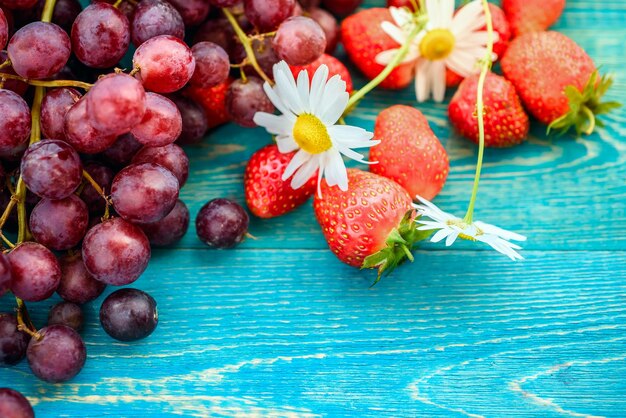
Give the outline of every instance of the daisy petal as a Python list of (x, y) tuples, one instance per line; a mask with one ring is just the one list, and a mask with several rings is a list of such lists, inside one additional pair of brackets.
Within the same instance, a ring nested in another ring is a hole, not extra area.
[(313, 155), (297, 170), (293, 177), (291, 182), (291, 186), (293, 189), (297, 189), (301, 187), (313, 176), (315, 172), (319, 167), (319, 158), (317, 155)]
[(485, 223), (480, 221), (475, 221), (476, 226), (486, 233), (496, 235), (502, 238), (507, 240), (526, 241), (527, 238), (524, 236), (498, 227), (494, 225)]
[(446, 237), (446, 240), (445, 245), (447, 246), (451, 246), (459, 236), (459, 232), (457, 231), (455, 231)]
[(309, 98), (310, 94), (309, 78), (308, 71), (305, 69), (298, 74), (297, 85), (298, 94), (300, 99), (301, 104), (305, 113), (311, 113), (310, 102)]
[(440, 0), (440, 6), (439, 4), (440, 12), (440, 17), (439, 15), (440, 20), (439, 25), (443, 28), (449, 28), (451, 24), (454, 13), (455, 4), (454, 0)]
[(340, 153), (336, 150), (331, 150), (327, 153), (328, 159), (328, 167), (327, 165), (328, 176), (333, 178), (335, 184), (337, 184), (342, 191), (348, 191), (348, 184), (347, 171), (344, 163)]
[(383, 21), (381, 25), (382, 30), (388, 35), (396, 42), (401, 45), (405, 43), (406, 39), (406, 35), (404, 31), (399, 27), (388, 21)]
[(338, 95), (334, 101), (329, 103), (322, 113), (317, 116), (327, 125), (333, 125), (337, 122), (344, 112), (348, 103), (349, 99), (349, 93), (344, 91), (342, 94)]
[(282, 115), (276, 115), (264, 112), (256, 112), (253, 118), (254, 123), (266, 129), (270, 133), (274, 135), (282, 135), (289, 134), (293, 127), (293, 125), (287, 118)]
[(291, 177), (295, 171), (299, 169), (302, 165), (306, 163), (310, 160), (312, 155), (303, 150), (299, 150), (293, 157), (288, 165), (285, 170), (282, 176), (282, 180), (284, 181)]
[(290, 70), (288, 70), (290, 74), (287, 74), (283, 71), (275, 71), (275, 89), (278, 95), (292, 112), (297, 115), (303, 113), (303, 107), (298, 94), (298, 90)]
[(291, 118), (295, 120), (295, 116), (287, 106), (283, 102), (274, 89), (266, 82), (263, 86), (265, 92), (268, 97), (272, 103), (282, 114)]
[(441, 28), (440, 17), (441, 13), (440, 0), (426, 0), (425, 4), (429, 19), (429, 27), (434, 28)]
[(431, 237), (431, 242), (437, 243), (448, 237), (448, 235), (454, 232), (449, 229), (445, 228), (440, 230)]
[(431, 62), (423, 59), (418, 62), (416, 74), (415, 79), (415, 85), (416, 95), (418, 102), (423, 102), (429, 99), (430, 93), (431, 80), (429, 79)]
[(311, 87), (309, 97), (309, 106), (310, 110), (313, 114), (317, 114), (318, 109), (317, 108), (321, 102), (324, 94), (325, 87), (327, 82), (329, 71), (328, 67), (323, 63), (316, 71), (314, 75), (311, 83)]
[(277, 145), (280, 153), (289, 153), (299, 149), (299, 145), (295, 141), (291, 135), (278, 135), (276, 138)]
[(445, 97), (446, 87), (446, 70), (444, 61), (439, 60), (432, 63), (430, 69), (431, 73), (430, 78), (433, 84), (433, 100), (439, 103), (443, 102)]
[(459, 35), (462, 35), (473, 30), (479, 29), (485, 25), (485, 20), (483, 14), (482, 4), (478, 1), (472, 1), (459, 9), (454, 16), (451, 23), (451, 30), (456, 38), (463, 38)]
[(370, 141), (374, 134), (362, 128), (353, 126), (345, 125), (334, 125), (329, 127), (328, 128), (328, 132), (332, 139), (342, 143), (349, 140), (358, 141)]

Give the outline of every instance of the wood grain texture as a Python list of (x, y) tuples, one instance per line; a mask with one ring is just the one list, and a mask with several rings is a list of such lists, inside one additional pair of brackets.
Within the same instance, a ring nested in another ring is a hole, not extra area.
[[(534, 126), (528, 143), (509, 150), (488, 150), (476, 217), (528, 235), (524, 261), (517, 263), (473, 245), (460, 245), (451, 250), (428, 244), (416, 254), (416, 260), (369, 290), (372, 274), (342, 265), (327, 249), (309, 203), (290, 215), (270, 221), (252, 220), (251, 233), (258, 237), (229, 252), (203, 248), (192, 229), (174, 249), (156, 251), (147, 271), (135, 285), (151, 293), (159, 303), (160, 325), (150, 338), (134, 344), (118, 343), (107, 337), (98, 324), (97, 314), (102, 298), (86, 307), (88, 362), (83, 372), (68, 384), (48, 385), (32, 377), (25, 362), (14, 368), (0, 368), (0, 386), (12, 386), (30, 397), (38, 417), (255, 416), (626, 416), (626, 111), (620, 110), (605, 119), (608, 127), (586, 138), (546, 138), (543, 126)], [(203, 145), (189, 149), (192, 175), (181, 195), (195, 215), (203, 203), (218, 196), (243, 200), (242, 175), (247, 157), (271, 139), (261, 130), (228, 125), (213, 131)], [(610, 97), (621, 101), (626, 94), (625, 1), (570, 0), (557, 28), (575, 39), (617, 80)], [(476, 147), (449, 130), (445, 105), (419, 105), (451, 156), (451, 177), (436, 202), (450, 212), (464, 213), (473, 174)], [(415, 104), (412, 90), (398, 92), (374, 91), (350, 117), (349, 122), (372, 130), (377, 112), (393, 103)], [(53, 300), (30, 306), (35, 322), (41, 325)], [(0, 299), (0, 312), (13, 309), (10, 299)], [(353, 70), (357, 86), (365, 83)], [(366, 5), (380, 5), (384, 2), (371, 0)]]

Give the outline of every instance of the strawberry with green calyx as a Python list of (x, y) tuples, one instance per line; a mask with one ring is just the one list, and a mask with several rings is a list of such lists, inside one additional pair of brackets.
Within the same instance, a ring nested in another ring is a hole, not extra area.
[(508, 20), (514, 37), (522, 35), (526, 33), (545, 31), (559, 19), (565, 7), (566, 0), (502, 0), (502, 7)]
[(282, 154), (275, 143), (260, 149), (254, 153), (248, 162), (244, 176), (244, 184), (245, 196), (248, 207), (253, 214), (261, 218), (271, 218), (283, 215), (302, 205), (315, 193), (317, 186), (317, 174), (313, 175), (310, 180), (301, 187), (295, 190), (291, 187), (289, 179), (285, 181), (281, 177), (296, 152)]
[(305, 66), (289, 66), (296, 81), (301, 70), (307, 70), (311, 82), (317, 69), (322, 65), (327, 65), (329, 72), (329, 78), (335, 75), (339, 75), (344, 82), (346, 82), (346, 90), (349, 94), (353, 92), (353, 84), (351, 76), (345, 65), (339, 60), (332, 55), (322, 54), (318, 59)]
[(315, 193), (314, 204), (315, 214), (330, 248), (342, 262), (355, 267), (378, 269), (378, 281), (383, 273), (391, 272), (394, 268), (407, 259), (412, 260), (411, 250), (416, 243), (424, 239), (430, 234), (423, 231), (418, 231), (414, 220), (415, 214), (409, 194), (399, 185), (393, 181), (381, 176), (356, 169), (348, 169), (348, 191), (343, 191), (338, 187), (330, 187), (324, 180), (321, 185), (321, 196)]
[[(529, 128), (529, 119), (523, 107), (512, 83), (500, 76), (488, 71), (485, 80), (483, 90), (483, 98), (485, 109), (484, 113), (485, 147), (507, 147), (521, 143), (526, 139)], [(448, 110), (449, 119), (460, 134), (476, 143), (479, 143), (478, 121), (476, 115), (476, 104), (479, 75), (477, 74), (466, 78), (461, 84), (449, 103)]]
[(448, 156), (443, 146), (430, 128), (427, 120), (421, 112), (413, 107), (401, 105), (395, 105), (384, 110), (377, 116), (374, 133), (374, 137), (382, 142), (370, 150), (370, 160), (377, 163), (370, 166), (370, 171), (393, 180), (402, 186), (413, 198), (418, 195), (428, 199), (435, 197), (443, 188), (449, 172), (449, 161)]
[(537, 119), (562, 133), (574, 127), (578, 133), (590, 134), (598, 123), (596, 115), (604, 114), (619, 106), (618, 102), (602, 102), (602, 97), (611, 85), (612, 81), (609, 77), (598, 77), (597, 68), (587, 53), (571, 39), (559, 32), (550, 31), (525, 34), (513, 40), (501, 62), (501, 67), (505, 77), (513, 83), (526, 109)]

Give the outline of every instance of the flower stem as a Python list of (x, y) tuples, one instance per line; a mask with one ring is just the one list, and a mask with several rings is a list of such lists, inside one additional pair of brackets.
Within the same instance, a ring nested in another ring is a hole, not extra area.
[(42, 87), (74, 87), (81, 88), (85, 90), (89, 90), (93, 85), (93, 84), (72, 80), (52, 80), (48, 81), (42, 80), (32, 80), (21, 77), (16, 75), (4, 73), (0, 73), (0, 79), (10, 79), (17, 80), (21, 81), (30, 85)]
[(56, 2), (56, 0), (46, 0), (45, 3), (42, 13), (41, 17), (41, 21), (44, 22), (51, 22)]
[(248, 35), (243, 31), (236, 19), (227, 7), (222, 9), (224, 14), (233, 28), (245, 51), (248, 58), (250, 64), (264, 81), (273, 86), (274, 83), (261, 68), (258, 63)]
[(479, 141), (479, 145), (476, 170), (472, 192), (468, 208), (463, 221), (468, 224), (472, 224), (475, 204), (481, 173), (485, 146), (484, 117), (484, 106), (483, 95), (484, 85), (487, 74), (491, 68), (494, 38), (493, 33), (493, 24), (489, 6), (487, 0), (482, 0), (488, 34), (487, 49), (487, 54), (481, 64), (481, 70), (477, 87), (476, 112), (478, 120)]

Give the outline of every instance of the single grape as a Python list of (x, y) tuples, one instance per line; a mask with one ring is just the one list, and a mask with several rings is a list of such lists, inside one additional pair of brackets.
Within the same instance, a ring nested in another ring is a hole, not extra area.
[(323, 29), (326, 39), (325, 53), (332, 55), (334, 52), (340, 39), (340, 28), (335, 17), (324, 9), (317, 8), (313, 8), (308, 12), (308, 16), (316, 22)]
[(143, 0), (138, 5), (133, 16), (131, 28), (132, 29), (131, 36), (134, 45), (138, 46), (149, 39), (159, 35), (170, 35), (183, 40), (185, 33), (185, 25), (179, 12), (170, 3), (160, 0)]
[[(4, 83), (4, 89), (13, 91), (20, 96), (24, 95), (28, 88), (28, 84), (24, 82), (19, 80), (7, 79)], [(18, 75), (10, 64), (0, 70), (1, 72), (12, 75)], [(8, 61), (8, 54), (4, 51), (0, 51), (0, 63)]]
[(209, 0), (209, 3), (214, 6), (222, 8), (231, 7), (237, 5), (242, 0)]
[(31, 8), (36, 5), (37, 1), (38, 0), (1, 0), (0, 5), (8, 8), (9, 9), (27, 9)]
[[(69, 34), (71, 31), (72, 25), (82, 10), (82, 7), (79, 1), (75, 0), (57, 0), (53, 12), (52, 21), (58, 25)], [(42, 12), (46, 0), (40, 0), (39, 2)]]
[(118, 135), (128, 132), (135, 126), (141, 122), (146, 110), (146, 93), (141, 83), (133, 77), (123, 73), (113, 73), (99, 79), (86, 95), (87, 105), (87, 113), (92, 123), (99, 131)]
[(230, 64), (228, 55), (224, 49), (218, 45), (210, 42), (201, 42), (194, 45), (191, 50), (196, 62), (195, 71), (189, 83), (202, 87), (211, 87), (219, 84), (225, 81), (228, 77), (230, 70)]
[(175, 176), (168, 170), (161, 166), (151, 163), (143, 163), (128, 166), (116, 175), (111, 186), (111, 197), (113, 206), (118, 214), (127, 221), (139, 223), (152, 223), (164, 218), (173, 208), (179, 195), (179, 184)]
[(169, 35), (161, 35), (150, 39), (139, 46), (133, 56), (133, 66), (139, 68), (137, 75), (146, 89), (159, 93), (168, 93), (181, 89), (191, 78), (195, 69), (195, 60), (191, 50), (184, 42), (177, 38)]
[(18, 330), (17, 318), (13, 314), (7, 313), (0, 313), (0, 366), (7, 365), (14, 365), (20, 362), (26, 355), (26, 350), (30, 337), (25, 333)]
[(31, 128), (31, 117), (30, 108), (23, 98), (13, 91), (5, 89), (0, 89), (0, 152), (7, 153), (26, 143), (29, 137)]
[(169, 2), (179, 11), (186, 26), (194, 26), (203, 22), (209, 14), (210, 8), (209, 0), (169, 0)]
[(249, 216), (239, 204), (231, 200), (219, 198), (210, 201), (201, 208), (196, 218), (196, 232), (201, 241), (212, 247), (219, 248), (230, 248), (241, 242), (248, 230), (249, 220)]
[[(115, 173), (107, 166), (95, 161), (91, 161), (85, 164), (84, 169), (103, 190), (106, 196), (110, 193), (110, 187)], [(84, 187), (80, 195), (81, 199), (86, 203), (89, 213), (102, 215), (105, 208), (105, 202), (103, 198), (94, 188), (89, 182), (84, 182)]]
[(50, 325), (38, 331), (42, 339), (32, 338), (27, 349), (27, 358), (32, 371), (39, 378), (47, 382), (56, 383), (68, 381), (77, 375), (83, 367), (86, 359), (86, 348), (79, 334), (73, 329), (64, 325)]
[(7, 418), (34, 418), (34, 412), (28, 400), (20, 393), (14, 390), (7, 388), (0, 388), (0, 417)]
[(69, 35), (56, 24), (44, 22), (33, 22), (19, 29), (11, 38), (7, 47), (8, 56), (16, 73), (22, 77), (33, 79), (42, 79), (50, 77), (59, 71), (68, 61), (71, 50)]
[(213, 19), (208, 20), (198, 27), (193, 39), (193, 44), (196, 44), (200, 42), (211, 42), (220, 46), (228, 53), (235, 44), (235, 33), (227, 19), (223, 18)]
[(1, 8), (0, 10), (0, 50), (4, 49), (8, 41), (9, 35), (9, 25), (4, 12)]
[(354, 12), (361, 4), (363, 0), (322, 0), (322, 5), (333, 14), (343, 17), (348, 15)]
[(106, 284), (95, 279), (87, 270), (83, 262), (81, 254), (74, 254), (62, 256), (59, 260), (62, 273), (61, 280), (57, 292), (62, 299), (66, 301), (78, 304), (83, 304), (91, 301), (100, 296), (106, 287)]
[(226, 108), (229, 115), (233, 121), (242, 126), (249, 127), (255, 127), (256, 125), (253, 120), (255, 113), (260, 111), (271, 113), (275, 110), (273, 105), (263, 90), (263, 82), (259, 77), (249, 76), (246, 81), (239, 79), (233, 82), (229, 87), (226, 98)]
[(110, 4), (99, 2), (90, 5), (81, 12), (73, 23), (71, 34), (72, 49), (77, 58), (87, 66), (97, 68), (107, 68), (116, 65), (127, 51), (130, 41), (130, 25), (127, 17)]
[(182, 148), (175, 144), (171, 144), (161, 147), (144, 147), (137, 153), (133, 159), (133, 164), (149, 163), (153, 163), (161, 166), (169, 170), (177, 179), (181, 188), (186, 183), (189, 172), (189, 160), (186, 154)]
[(272, 42), (273, 47), (278, 57), (286, 61), (289, 65), (296, 66), (300, 66), (307, 65), (319, 58), (324, 52), (326, 45), (326, 39), (325, 34), (321, 27), (311, 18), (299, 16), (295, 16), (286, 20), (280, 25)]
[(29, 223), (31, 232), (36, 241), (49, 248), (55, 250), (66, 250), (78, 245), (86, 233), (89, 220), (89, 214), (87, 204), (77, 196), (72, 194), (66, 198), (57, 200), (43, 199), (36, 205), (31, 214)]
[(206, 113), (202, 107), (190, 98), (178, 95), (174, 95), (169, 97), (176, 105), (180, 112), (182, 117), (182, 131), (177, 141), (181, 145), (197, 143), (201, 141), (208, 129), (208, 121)]
[(113, 218), (96, 225), (88, 231), (82, 245), (82, 254), (86, 269), (94, 278), (104, 283), (117, 286), (121, 286), (134, 282), (143, 272), (147, 267), (151, 252), (149, 242), (142, 230), (138, 227), (120, 218)]
[(313, 8), (319, 7), (321, 0), (299, 0), (300, 5), (305, 9), (309, 10)]
[(147, 337), (154, 331), (158, 323), (158, 314), (156, 302), (149, 294), (138, 289), (127, 288), (116, 291), (110, 294), (104, 301), (101, 307), (99, 316), (102, 327), (112, 338), (122, 341), (136, 341)]
[(53, 325), (64, 325), (69, 327), (78, 332), (81, 330), (84, 322), (84, 316), (81, 308), (76, 304), (69, 302), (59, 302), (50, 309), (48, 316), (48, 326)]
[(173, 143), (179, 136), (182, 131), (182, 117), (176, 105), (169, 99), (159, 94), (148, 92), (146, 95), (146, 110), (140, 123), (134, 127), (131, 131), (136, 140), (145, 145), (158, 147), (167, 145)]
[(116, 141), (117, 137), (115, 134), (105, 133), (96, 128), (92, 122), (87, 112), (87, 102), (86, 97), (83, 97), (66, 112), (65, 119), (65, 131), (66, 141), (79, 152), (87, 154), (95, 154), (103, 151), (110, 147)]
[(58, 140), (47, 139), (33, 144), (28, 148), (23, 157), (20, 168), (23, 180), (30, 191), (43, 198), (54, 199), (61, 199), (67, 197), (75, 191), (82, 181), (82, 164), (78, 154), (68, 143)]
[(18, 297), (26, 301), (30, 301), (34, 302), (48, 299), (54, 292), (59, 284), (61, 276), (61, 272), (59, 264), (56, 258), (52, 252), (42, 245), (34, 242), (25, 242), (15, 247), (9, 254), (9, 260), (11, 265), (12, 281), (11, 290)]
[(149, 224), (142, 224), (141, 227), (152, 245), (157, 246), (167, 246), (177, 242), (184, 236), (188, 228), (190, 219), (189, 211), (184, 202), (178, 200), (171, 212), (158, 222)]
[(104, 160), (105, 161), (115, 167), (122, 167), (129, 164), (136, 153), (143, 145), (129, 132), (118, 137), (116, 141), (109, 147), (103, 151), (101, 155)]
[[(252, 40), (251, 45), (258, 63), (262, 70), (270, 77), (272, 77), (273, 67), (280, 60), (276, 54), (272, 45), (272, 38), (267, 37), (263, 39), (256, 39)], [(238, 43), (233, 47), (232, 58), (236, 63), (240, 63), (246, 59), (246, 53), (241, 43)], [(246, 74), (256, 76), (256, 70), (250, 65), (246, 65), (244, 68)]]
[(249, 21), (261, 32), (269, 32), (274, 30), (286, 19), (292, 15), (296, 0), (244, 0), (244, 6), (245, 14)]
[(0, 297), (6, 293), (10, 289), (12, 280), (10, 264), (8, 258), (4, 253), (0, 253)]
[(67, 112), (82, 96), (77, 90), (67, 87), (52, 89), (47, 92), (43, 99), (41, 107), (40, 125), (42, 134), (47, 138), (64, 140), (66, 139), (65, 130), (65, 116)]

